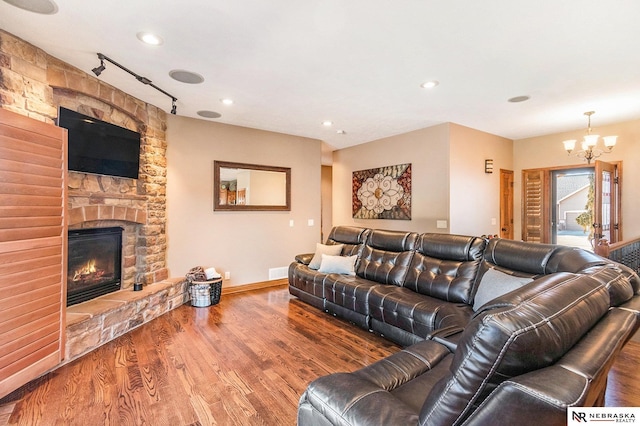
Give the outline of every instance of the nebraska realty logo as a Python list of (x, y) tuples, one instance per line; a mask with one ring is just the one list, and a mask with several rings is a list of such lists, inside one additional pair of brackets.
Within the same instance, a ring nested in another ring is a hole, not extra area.
[(607, 424), (618, 423), (635, 424), (637, 420), (640, 425), (640, 407), (570, 407), (567, 411), (567, 425), (569, 426), (590, 424), (588, 423)]

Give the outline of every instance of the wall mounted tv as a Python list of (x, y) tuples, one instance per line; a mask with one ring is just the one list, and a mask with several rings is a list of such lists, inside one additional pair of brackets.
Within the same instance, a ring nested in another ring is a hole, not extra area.
[(138, 179), (138, 175), (140, 156), (140, 134), (134, 131), (99, 120), (62, 107), (59, 107), (58, 126), (68, 129), (68, 169), (73, 171)]

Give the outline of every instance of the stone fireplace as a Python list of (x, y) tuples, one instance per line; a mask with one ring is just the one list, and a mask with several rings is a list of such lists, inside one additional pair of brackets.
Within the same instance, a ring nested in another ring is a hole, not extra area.
[(122, 235), (123, 229), (119, 227), (110, 227), (108, 228), (94, 228), (74, 230), (68, 233), (67, 289), (67, 306), (80, 303), (121, 289), (122, 261)]
[[(63, 212), (69, 231), (117, 227), (122, 228), (121, 289), (89, 301), (69, 306), (66, 311), (67, 333), (65, 356), (67, 362), (189, 300), (184, 278), (170, 279), (166, 264), (167, 241), (166, 236), (166, 112), (131, 96), (91, 75), (51, 56), (42, 50), (0, 29), (0, 107), (49, 123), (54, 123), (60, 106), (141, 133), (141, 149), (139, 179), (130, 179), (66, 171), (67, 205)], [(132, 290), (134, 282), (142, 283), (145, 289), (136, 292)]]

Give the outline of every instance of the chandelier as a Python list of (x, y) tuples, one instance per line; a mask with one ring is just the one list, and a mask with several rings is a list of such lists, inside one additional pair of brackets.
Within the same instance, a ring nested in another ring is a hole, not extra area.
[[(591, 117), (596, 111), (589, 111), (584, 113), (588, 118), (588, 125), (587, 132), (581, 144), (582, 150), (578, 151), (574, 153), (577, 157), (585, 159), (589, 165), (592, 159), (598, 158), (603, 154), (610, 153), (616, 144), (617, 136), (607, 136), (603, 137), (604, 149), (601, 149), (597, 147), (599, 135), (591, 135)], [(567, 140), (563, 141), (564, 147), (567, 152), (570, 155), (574, 149), (577, 141), (575, 139), (571, 140)]]

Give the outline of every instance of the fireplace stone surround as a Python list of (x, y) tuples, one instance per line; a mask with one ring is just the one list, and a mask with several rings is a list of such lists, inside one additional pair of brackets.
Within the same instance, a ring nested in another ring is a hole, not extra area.
[[(60, 106), (139, 132), (142, 136), (141, 149), (140, 176), (137, 180), (72, 172), (67, 172), (67, 207), (64, 213), (69, 229), (119, 226), (123, 228), (122, 287), (120, 291), (69, 307), (67, 313), (66, 363), (71, 360), (161, 314), (178, 306), (188, 300), (187, 285), (182, 278), (170, 279), (166, 264), (166, 120), (166, 112), (131, 96), (91, 75), (49, 55), (41, 49), (0, 29), (0, 107), (45, 122), (54, 123)], [(135, 293), (132, 289), (134, 281), (144, 283), (144, 289)]]

